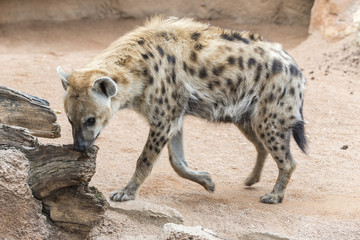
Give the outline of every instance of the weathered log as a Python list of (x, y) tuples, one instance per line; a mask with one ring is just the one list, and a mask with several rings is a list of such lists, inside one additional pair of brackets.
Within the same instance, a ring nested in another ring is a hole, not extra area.
[(18, 126), (26, 128), (35, 136), (41, 137), (54, 138), (60, 137), (60, 126), (56, 122), (57, 118), (55, 113), (49, 106), (49, 102), (43, 99), (2, 86), (0, 86), (0, 123), (14, 126)]
[(85, 186), (63, 188), (52, 195), (42, 200), (44, 205), (44, 210), (49, 214), (51, 219), (55, 222), (55, 224), (72, 232), (79, 232), (85, 234), (87, 234), (96, 223), (104, 217), (104, 214), (108, 204), (104, 196), (95, 188)]
[(14, 147), (20, 150), (25, 151), (33, 150), (37, 148), (39, 146), (37, 138), (31, 135), (29, 131), (27, 129), (19, 127), (12, 127), (7, 125), (1, 124), (0, 125), (0, 146), (9, 146)]
[(36, 198), (41, 199), (51, 195), (53, 192), (65, 187), (72, 186), (78, 186), (84, 183), (88, 183), (91, 179), (95, 172), (95, 161), (98, 148), (95, 145), (88, 153), (83, 153), (73, 150), (73, 145), (40, 145), (36, 150), (26, 152), (26, 157), (30, 160), (29, 185), (33, 192), (33, 194)]

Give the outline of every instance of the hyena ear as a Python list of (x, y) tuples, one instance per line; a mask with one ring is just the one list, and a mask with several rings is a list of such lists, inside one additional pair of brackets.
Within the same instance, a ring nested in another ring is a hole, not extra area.
[(117, 92), (117, 86), (115, 82), (109, 77), (104, 76), (104, 77), (99, 78), (94, 81), (92, 88), (97, 91), (101, 93), (110, 98), (111, 97), (115, 96)]
[(57, 72), (61, 80), (62, 84), (63, 87), (65, 91), (67, 90), (68, 86), (69, 85), (68, 80), (70, 76), (70, 75), (62, 70), (60, 66), (57, 67)]

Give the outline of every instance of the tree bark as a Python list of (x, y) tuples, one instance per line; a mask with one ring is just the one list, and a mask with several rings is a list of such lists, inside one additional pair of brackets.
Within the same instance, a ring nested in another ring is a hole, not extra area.
[(14, 126), (18, 126), (23, 127), (29, 129), (30, 133), (35, 136), (41, 137), (52, 138), (56, 138), (60, 137), (60, 126), (56, 122), (57, 118), (55, 113), (49, 106), (50, 104), (46, 100), (2, 86), (0, 86), (0, 123)]

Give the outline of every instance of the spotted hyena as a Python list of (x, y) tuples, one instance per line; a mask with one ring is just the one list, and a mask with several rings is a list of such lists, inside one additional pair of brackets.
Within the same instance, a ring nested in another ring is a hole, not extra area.
[(305, 152), (306, 142), (304, 135), (304, 123), (302, 113), (305, 79), (294, 60), (282, 49), (281, 45), (264, 40), (261, 36), (247, 32), (224, 29), (197, 22), (190, 19), (166, 19), (156, 17), (137, 29), (118, 39), (83, 68), (68, 74), (57, 68), (65, 90), (64, 107), (72, 127), (75, 147), (82, 152), (91, 147), (102, 129), (117, 111), (126, 108), (135, 110), (146, 118), (150, 127), (147, 141), (137, 162), (135, 172), (126, 187), (111, 194), (112, 201), (125, 201), (135, 199), (142, 184), (151, 171), (154, 164), (164, 146), (168, 145), (170, 163), (176, 172), (182, 177), (198, 183), (210, 192), (214, 191), (215, 186), (208, 173), (189, 169), (184, 157), (182, 128), (184, 115), (192, 115), (214, 122), (232, 123), (253, 143), (257, 151), (256, 165), (244, 184), (250, 186), (258, 182), (266, 158), (269, 152), (278, 165), (279, 174), (273, 190), (260, 198), (263, 203), (279, 203), (283, 200), (285, 190), (296, 164), (290, 151), (290, 139), (292, 134), (299, 148)]

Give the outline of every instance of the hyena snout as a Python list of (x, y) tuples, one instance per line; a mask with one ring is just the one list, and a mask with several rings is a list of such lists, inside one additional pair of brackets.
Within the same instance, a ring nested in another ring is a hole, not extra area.
[(73, 145), (75, 150), (77, 151), (84, 152), (92, 148), (96, 139), (97, 138), (99, 134), (95, 137), (87, 138), (85, 138), (83, 132), (81, 131), (75, 131), (75, 133), (73, 136)]

